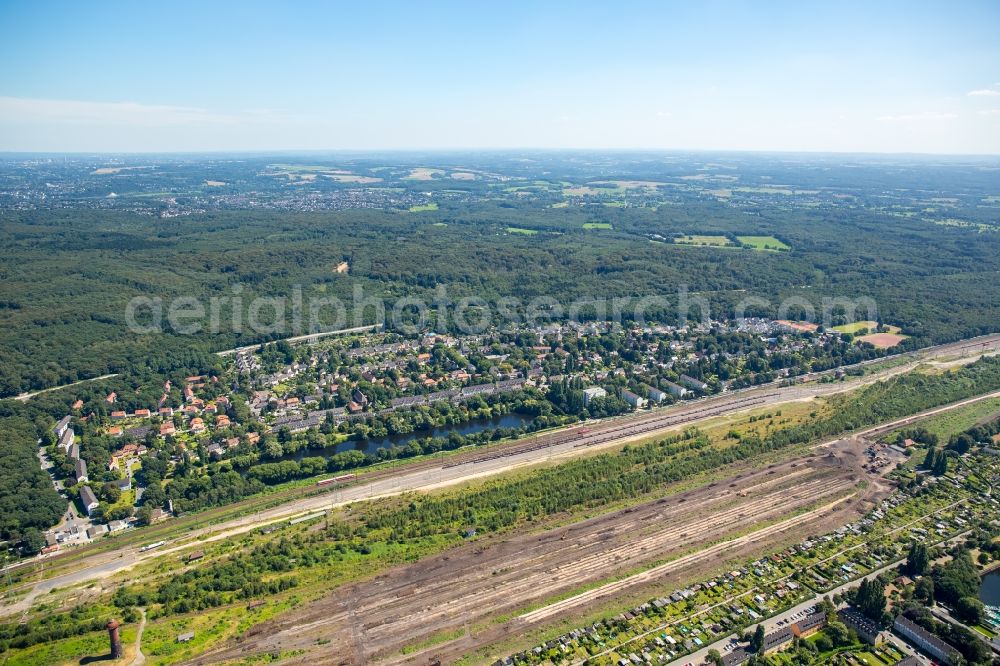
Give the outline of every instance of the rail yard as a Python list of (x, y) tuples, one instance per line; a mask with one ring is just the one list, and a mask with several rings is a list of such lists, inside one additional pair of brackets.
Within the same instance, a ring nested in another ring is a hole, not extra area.
[[(309, 648), (319, 639), (329, 642), (301, 662), (362, 664), (377, 660), (389, 663), (447, 663), (471, 649), (521, 634), (532, 626), (578, 614), (618, 597), (629, 598), (658, 585), (716, 569), (724, 563), (746, 557), (765, 539), (771, 544), (848, 521), (870, 508), (889, 488), (877, 475), (863, 469), (862, 440), (842, 440), (816, 453), (754, 471), (734, 473), (706, 486), (545, 532), (479, 541), (343, 589), (271, 624), (262, 625), (227, 649), (204, 657), (199, 663), (216, 663), (254, 654)], [(402, 654), (403, 647), (458, 632), (462, 636), (414, 654)], [(487, 622), (492, 616), (511, 617), (503, 623)], [(630, 575), (660, 561), (664, 564)], [(589, 587), (593, 588), (573, 596), (573, 591)]]

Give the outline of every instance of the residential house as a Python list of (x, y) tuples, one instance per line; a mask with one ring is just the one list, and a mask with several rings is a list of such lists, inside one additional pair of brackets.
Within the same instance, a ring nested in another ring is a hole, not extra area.
[(127, 418), (127, 414), (125, 411), (117, 410), (111, 412), (110, 417), (113, 420), (121, 420)]
[(87, 463), (83, 460), (78, 458), (74, 462), (74, 467), (76, 482), (80, 483), (88, 481)]
[(607, 390), (597, 386), (584, 389), (583, 393), (584, 405), (589, 406), (592, 400), (596, 398), (607, 397)]
[(169, 435), (174, 435), (176, 431), (173, 421), (166, 421), (161, 424), (159, 429), (159, 433), (161, 437), (165, 437)]
[(149, 409), (136, 409), (134, 412), (134, 416), (137, 418), (148, 418), (152, 415)]
[(108, 532), (108, 525), (98, 524), (100, 525), (94, 525), (90, 527), (86, 530), (86, 534), (87, 538), (92, 540), (104, 535)]
[[(810, 614), (792, 624), (765, 635), (764, 642), (764, 653), (770, 653), (777, 652), (793, 642), (794, 638), (802, 638), (817, 632), (826, 626), (827, 617), (824, 612), (815, 610)], [(723, 663), (727, 666), (738, 666), (750, 660), (753, 655), (744, 648), (740, 647), (724, 656)]]
[(663, 402), (667, 397), (667, 393), (661, 390), (651, 386), (647, 386), (647, 396), (650, 400), (654, 402), (659, 403)]
[(853, 608), (846, 608), (838, 612), (840, 618), (846, 626), (855, 630), (858, 635), (862, 640), (870, 645), (877, 646), (884, 642), (885, 638), (884, 634), (878, 624), (870, 619), (858, 610)]
[(95, 494), (89, 486), (84, 486), (80, 491), (80, 498), (82, 505), (88, 516), (92, 515), (92, 512), (100, 505)]
[(58, 446), (67, 451), (75, 443), (75, 432), (70, 428), (66, 428), (63, 432), (61, 437), (60, 437)]
[(694, 390), (701, 392), (707, 392), (709, 388), (707, 384), (690, 376), (682, 374), (679, 379), (681, 383)]
[(676, 398), (683, 398), (689, 393), (688, 389), (675, 383), (668, 381), (665, 382), (668, 392)]
[(57, 440), (62, 438), (63, 434), (69, 429), (69, 425), (72, 419), (72, 415), (66, 415), (57, 423), (54, 429)]
[(911, 642), (921, 650), (929, 654), (949, 666), (956, 662), (956, 657), (960, 654), (958, 650), (940, 638), (926, 630), (904, 616), (900, 615), (894, 621), (893, 628), (896, 632)]
[(626, 389), (622, 389), (620, 395), (621, 397), (626, 403), (635, 408), (643, 408), (646, 404), (646, 400), (638, 395)]

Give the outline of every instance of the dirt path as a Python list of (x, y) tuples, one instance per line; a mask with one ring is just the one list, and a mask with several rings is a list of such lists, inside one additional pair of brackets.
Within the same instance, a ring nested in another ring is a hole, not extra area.
[(68, 388), (86, 383), (118, 377), (118, 373), (112, 373), (92, 378), (81, 380), (68, 384), (42, 389), (32, 392), (23, 393), (13, 397), (16, 401), (26, 402), (30, 399), (41, 394)]
[(145, 608), (140, 608), (141, 618), (136, 637), (136, 653), (131, 666), (142, 666), (146, 660), (141, 648), (141, 642), (147, 619)]

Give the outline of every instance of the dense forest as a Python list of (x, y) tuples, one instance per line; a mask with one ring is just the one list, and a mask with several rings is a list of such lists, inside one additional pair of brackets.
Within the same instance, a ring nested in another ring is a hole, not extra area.
[[(164, 319), (162, 333), (132, 334), (126, 325), (126, 306), (132, 297), (176, 298), (221, 299), (221, 321), (231, 321), (230, 300), (237, 291), (246, 304), (256, 295), (290, 297), (294, 285), (302, 285), (303, 297), (337, 297), (350, 306), (355, 286), (390, 303), (408, 296), (434, 301), (435, 287), (444, 286), (452, 300), (473, 296), (487, 299), (553, 297), (566, 304), (576, 299), (664, 297), (670, 305), (648, 313), (666, 322), (676, 321), (679, 287), (708, 302), (715, 317), (730, 316), (741, 299), (753, 294), (769, 304), (754, 303), (746, 312), (777, 315), (782, 299), (794, 297), (801, 303), (784, 314), (792, 317), (808, 314), (802, 303), (812, 303), (818, 318), (824, 298), (873, 298), (883, 321), (901, 326), (917, 345), (952, 340), (998, 330), (995, 286), (1000, 265), (1000, 236), (857, 211), (850, 216), (813, 211), (766, 210), (753, 217), (710, 203), (656, 209), (543, 209), (486, 203), (473, 207), (445, 208), (417, 215), (375, 211), (319, 213), (217, 213), (165, 220), (115, 212), (81, 211), (0, 212), (0, 242), (6, 255), (0, 270), (0, 394), (10, 395), (140, 366), (169, 365), (197, 350), (213, 351), (277, 336), (229, 329), (186, 335), (171, 330)], [(692, 231), (711, 233), (755, 232), (781, 237), (795, 249), (786, 253), (652, 243), (646, 235)], [(582, 226), (597, 219), (615, 228), (597, 233)], [(531, 236), (503, 231), (512, 225), (539, 231)], [(332, 270), (341, 261), (349, 261), (349, 276)]]

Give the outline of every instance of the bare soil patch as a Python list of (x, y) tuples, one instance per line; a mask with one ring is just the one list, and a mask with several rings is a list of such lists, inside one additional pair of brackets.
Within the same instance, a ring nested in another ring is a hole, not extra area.
[(902, 335), (890, 333), (877, 333), (858, 337), (857, 339), (871, 344), (880, 348), (891, 348), (901, 343), (907, 337)]
[[(869, 476), (849, 441), (840, 450), (822, 451), (802, 458), (739, 474), (706, 486), (539, 533), (538, 527), (521, 533), (487, 537), (338, 590), (321, 599), (250, 630), (245, 637), (198, 661), (208, 663), (279, 651), (306, 650), (292, 663), (427, 663), (439, 659), (446, 664), (478, 648), (523, 635), (532, 628), (603, 607), (617, 597), (659, 588), (680, 577), (691, 579), (755, 549), (845, 520), (868, 506), (880, 483), (869, 483), (870, 490), (832, 508), (791, 518), (795, 514), (820, 505), (832, 507), (834, 502), (856, 491), (857, 482)], [(595, 594), (578, 594), (581, 589), (625, 575), (621, 580)], [(756, 531), (755, 525), (765, 529), (759, 538), (746, 539), (741, 536)], [(435, 644), (404, 655), (404, 647)], [(639, 571), (658, 562), (667, 564), (647, 572)], [(789, 530), (777, 526), (789, 518)], [(445, 641), (429, 640), (444, 635)], [(732, 541), (722, 548), (719, 541)]]

